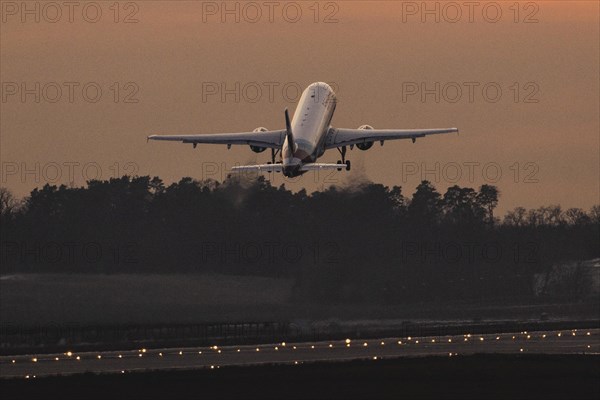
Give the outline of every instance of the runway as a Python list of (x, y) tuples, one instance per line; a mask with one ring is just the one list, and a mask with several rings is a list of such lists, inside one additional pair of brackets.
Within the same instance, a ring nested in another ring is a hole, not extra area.
[(600, 329), (523, 332), (490, 334), (483, 335), (466, 333), (460, 335), (385, 338), (364, 340), (350, 338), (340, 341), (289, 343), (284, 342), (265, 345), (223, 346), (153, 349), (136, 349), (128, 351), (107, 351), (97, 352), (25, 355), (0, 357), (0, 378), (20, 377), (26, 379), (52, 375), (69, 375), (87, 372), (100, 373), (124, 373), (149, 370), (192, 369), (214, 369), (229, 366), (268, 364), (297, 364), (316, 361), (338, 361), (362, 359), (376, 360), (405, 357), (442, 356), (455, 357), (480, 353), (519, 354), (600, 354)]

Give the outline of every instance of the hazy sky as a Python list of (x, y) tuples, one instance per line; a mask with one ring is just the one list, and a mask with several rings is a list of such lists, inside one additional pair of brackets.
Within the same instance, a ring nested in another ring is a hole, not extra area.
[[(295, 190), (305, 186), (309, 192), (332, 183), (343, 184), (366, 177), (374, 182), (402, 186), (409, 195), (423, 177), (434, 182), (441, 192), (452, 184), (475, 187), (488, 182), (501, 189), (500, 213), (517, 206), (534, 207), (550, 204), (587, 208), (600, 201), (599, 84), (599, 2), (580, 1), (500, 2), (428, 2), (424, 13), (422, 2), (378, 1), (296, 2), (228, 2), (226, 11), (222, 2), (166, 1), (121, 2), (116, 8), (113, 1), (74, 2), (71, 10), (62, 3), (36, 2), (2, 2), (0, 69), (2, 85), (0, 154), (2, 167), (1, 183), (20, 196), (47, 182), (84, 184), (85, 178), (107, 178), (125, 173), (160, 176), (168, 183), (186, 176), (221, 179), (235, 163), (267, 162), (270, 153), (254, 154), (247, 147), (199, 146), (145, 141), (151, 133), (178, 134), (248, 131), (260, 126), (278, 130), (284, 126), (283, 108), (294, 109), (299, 89), (315, 81), (327, 81), (335, 87), (339, 102), (332, 125), (353, 128), (366, 123), (378, 128), (459, 127), (460, 135), (435, 136), (416, 141), (393, 141), (364, 152), (355, 149), (347, 155), (353, 163), (353, 171), (317, 176), (310, 173), (285, 185)], [(327, 152), (322, 161), (335, 162), (339, 156), (335, 150)], [(277, 186), (285, 181), (279, 174), (272, 179)]]

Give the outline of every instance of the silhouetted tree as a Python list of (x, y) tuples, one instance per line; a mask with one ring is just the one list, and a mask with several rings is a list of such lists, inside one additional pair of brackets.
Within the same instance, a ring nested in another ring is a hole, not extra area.
[(442, 207), (446, 220), (453, 224), (473, 224), (483, 220), (484, 211), (477, 200), (478, 194), (473, 188), (462, 188), (456, 185), (455, 186), (449, 187), (444, 195), (442, 202)]
[(566, 222), (570, 225), (584, 225), (590, 223), (591, 219), (582, 209), (578, 208), (569, 208), (564, 214)]
[[(395, 303), (410, 301), (434, 301), (511, 298), (532, 295), (533, 276), (559, 261), (585, 259), (600, 256), (597, 243), (600, 227), (600, 206), (595, 206), (587, 213), (576, 207), (563, 212), (559, 206), (544, 206), (530, 210), (519, 207), (507, 213), (502, 224), (494, 223), (494, 210), (498, 203), (499, 191), (492, 185), (483, 185), (477, 190), (452, 185), (442, 197), (430, 181), (421, 182), (411, 198), (404, 197), (401, 187), (369, 183), (351, 187), (330, 187), (308, 195), (304, 189), (294, 194), (283, 186), (275, 187), (264, 177), (231, 176), (222, 182), (211, 180), (200, 181), (187, 177), (166, 186), (159, 177), (123, 177), (106, 180), (91, 180), (84, 188), (47, 185), (33, 190), (20, 207), (7, 189), (0, 190), (0, 210), (2, 241), (2, 260), (0, 272), (80, 272), (91, 273), (138, 272), (215, 272), (227, 274), (287, 277), (295, 279), (294, 296), (298, 301)], [(98, 246), (109, 256), (91, 262), (83, 255), (56, 262), (39, 256), (49, 244), (72, 248), (73, 244)], [(499, 257), (490, 257), (490, 249), (500, 248)], [(300, 257), (290, 257), (290, 249), (300, 250)]]
[(508, 212), (505, 216), (503, 221), (505, 225), (520, 227), (525, 225), (527, 220), (527, 210), (522, 207), (517, 207), (513, 210)]
[(493, 212), (498, 203), (499, 199), (499, 190), (494, 186), (486, 184), (480, 186), (479, 191), (477, 194), (476, 199), (478, 204), (486, 213), (486, 217), (487, 221), (490, 225), (494, 223), (494, 216)]
[(408, 207), (408, 213), (410, 218), (414, 221), (419, 221), (425, 224), (432, 224), (438, 222), (441, 214), (440, 195), (433, 185), (428, 181), (424, 180), (417, 187)]
[(17, 201), (14, 197), (11, 191), (4, 187), (0, 187), (0, 216), (4, 217), (8, 217), (12, 215), (15, 210), (17, 206)]
[(600, 224), (600, 205), (595, 205), (590, 209), (589, 216), (591, 221), (595, 224)]

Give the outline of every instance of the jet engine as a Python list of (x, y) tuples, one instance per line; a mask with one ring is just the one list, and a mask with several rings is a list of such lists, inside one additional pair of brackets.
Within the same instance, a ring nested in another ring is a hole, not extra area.
[[(369, 149), (373, 146), (373, 142), (371, 140), (370, 142), (358, 143), (356, 144), (357, 148), (363, 151), (365, 151)], [(363, 125), (357, 128), (360, 130), (370, 130), (374, 129), (372, 126), (368, 125)]]
[[(263, 147), (250, 145), (250, 149), (254, 152), (256, 153), (260, 153), (266, 150), (266, 147)], [(254, 128), (253, 132), (267, 132), (268, 130), (267, 128), (263, 127), (259, 127), (255, 129)]]

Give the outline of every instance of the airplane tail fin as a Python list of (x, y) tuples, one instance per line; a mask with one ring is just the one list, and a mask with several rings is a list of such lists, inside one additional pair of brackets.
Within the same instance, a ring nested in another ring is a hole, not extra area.
[(288, 142), (289, 147), (292, 151), (293, 152), (295, 148), (294, 141), (294, 139), (292, 133), (291, 125), (289, 115), (287, 107), (285, 110), (286, 130), (286, 135)]

